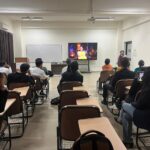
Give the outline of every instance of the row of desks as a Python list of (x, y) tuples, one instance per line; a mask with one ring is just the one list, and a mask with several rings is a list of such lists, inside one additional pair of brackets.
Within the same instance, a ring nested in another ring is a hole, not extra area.
[[(79, 127), (81, 134), (82, 134), (89, 130), (96, 130), (102, 132), (111, 142), (113, 146), (114, 150), (127, 150), (123, 143), (122, 142), (120, 138), (113, 127), (108, 119), (109, 118), (103, 117), (97, 117), (99, 118), (83, 119), (78, 121)], [(89, 97), (90, 98), (77, 99), (76, 103), (78, 104), (76, 105), (93, 105), (97, 106), (102, 114), (103, 110), (101, 107), (97, 98), (93, 98)], [(88, 91), (89, 95), (91, 95), (91, 93), (89, 93), (89, 89), (87, 87), (83, 86), (79, 87), (74, 87), (73, 90), (83, 90)], [(129, 88), (131, 87), (127, 87), (127, 90), (131, 89)]]
[[(0, 113), (0, 117), (2, 117), (7, 111), (14, 103), (16, 100), (17, 99), (7, 99), (4, 111)], [(27, 96), (26, 95), (29, 89), (29, 87), (22, 87), (20, 88), (16, 88), (11, 91), (14, 91), (19, 92), (21, 97)]]

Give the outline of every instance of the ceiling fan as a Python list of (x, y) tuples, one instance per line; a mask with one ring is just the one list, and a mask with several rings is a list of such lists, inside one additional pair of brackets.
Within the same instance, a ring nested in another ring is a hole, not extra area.
[(95, 17), (94, 15), (93, 4), (93, 0), (90, 0), (90, 4), (91, 8), (90, 6), (91, 17), (87, 19), (89, 20), (87, 21), (93, 22), (91, 23), (95, 23), (95, 21), (112, 21), (115, 19), (113, 17), (107, 16)]

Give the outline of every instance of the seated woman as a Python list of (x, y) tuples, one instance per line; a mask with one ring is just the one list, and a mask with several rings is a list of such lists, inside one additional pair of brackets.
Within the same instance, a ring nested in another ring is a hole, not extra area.
[(141, 59), (138, 63), (139, 67), (135, 68), (134, 72), (137, 73), (144, 70), (141, 69), (144, 67), (144, 61), (142, 60)]
[(108, 59), (105, 59), (105, 65), (102, 66), (102, 70), (105, 71), (112, 71), (113, 69), (112, 65), (110, 63), (110, 59), (106, 58)]
[(143, 78), (143, 86), (142, 86), (140, 95), (137, 100), (131, 103), (131, 104), (124, 102), (122, 106), (123, 110), (122, 118), (123, 130), (123, 141), (125, 145), (129, 148), (132, 148), (133, 147), (132, 130), (132, 123), (134, 111), (138, 109), (139, 110), (150, 110), (150, 99), (149, 101), (150, 93), (150, 68), (148, 68), (145, 72)]
[(0, 73), (0, 112), (3, 112), (5, 107), (6, 102), (8, 95), (8, 91), (6, 87), (5, 86), (5, 82), (6, 78), (4, 74), (2, 73)]

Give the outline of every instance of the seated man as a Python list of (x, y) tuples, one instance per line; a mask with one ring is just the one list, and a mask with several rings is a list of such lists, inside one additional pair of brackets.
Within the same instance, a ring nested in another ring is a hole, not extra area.
[[(30, 72), (29, 71), (30, 65), (25, 63), (24, 63), (20, 65), (20, 70), (21, 72), (12, 73), (8, 75), (7, 82), (8, 87), (10, 83), (29, 83), (33, 85), (35, 83), (33, 78), (34, 77), (30, 76)], [(29, 75), (26, 74), (29, 73)]]
[(49, 79), (49, 78), (42, 69), (43, 62), (42, 59), (37, 58), (35, 61), (36, 67), (30, 68), (31, 75), (36, 76), (37, 76), (42, 80)]
[(72, 71), (68, 70), (62, 74), (62, 77), (58, 86), (58, 90), (59, 94), (61, 90), (60, 86), (62, 82), (67, 81), (65, 82), (70, 81), (76, 81), (83, 82), (83, 76), (79, 73), (78, 68), (78, 62), (76, 61), (72, 62), (70, 65), (71, 70)]
[[(62, 90), (61, 87), (61, 83), (63, 82), (72, 81), (76, 81), (83, 82), (83, 76), (79, 73), (78, 68), (78, 63), (79, 62), (75, 61), (71, 63), (70, 66), (71, 70), (68, 70), (62, 74), (62, 77), (60, 81), (58, 86), (57, 87), (59, 95), (61, 91)], [(60, 98), (59, 97), (55, 97), (57, 98), (53, 98), (51, 101), (51, 104), (54, 105), (55, 105), (59, 104), (60, 100)]]
[[(127, 148), (131, 148), (133, 147), (132, 130), (132, 122), (133, 118), (136, 114), (134, 113), (137, 113), (137, 110), (145, 111), (150, 110), (150, 99), (149, 101), (150, 93), (150, 69), (146, 70), (143, 77), (143, 84), (140, 95), (139, 96), (136, 101), (132, 102), (131, 104), (124, 102), (122, 106), (123, 110), (122, 118), (123, 130), (123, 141)], [(141, 119), (146, 120), (148, 119), (149, 120), (148, 118), (138, 118), (140, 122)]]
[(5, 73), (7, 75), (11, 73), (12, 73), (11, 67), (8, 65), (6, 65), (8, 64), (4, 62), (0, 62), (0, 71), (1, 73)]
[(112, 71), (113, 69), (112, 65), (110, 63), (110, 59), (106, 58), (108, 59), (105, 59), (105, 65), (102, 66), (102, 70), (105, 71)]
[(116, 72), (112, 78), (111, 82), (110, 83), (106, 83), (103, 87), (103, 99), (102, 103), (106, 105), (107, 105), (108, 90), (111, 90), (109, 91), (114, 92), (115, 86), (117, 82), (118, 81), (122, 79), (133, 79), (135, 75), (134, 76), (134, 72), (130, 71), (129, 68), (130, 64), (128, 58), (124, 57), (121, 62), (121, 67), (122, 69), (120, 71)]

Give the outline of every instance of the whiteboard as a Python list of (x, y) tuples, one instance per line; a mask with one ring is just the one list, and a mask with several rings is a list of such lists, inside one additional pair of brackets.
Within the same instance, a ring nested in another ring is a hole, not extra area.
[(59, 44), (57, 44), (37, 45), (30, 44), (26, 46), (26, 54), (29, 59), (29, 62), (35, 62), (35, 59), (38, 58), (42, 58), (43, 62), (62, 62), (62, 46)]

